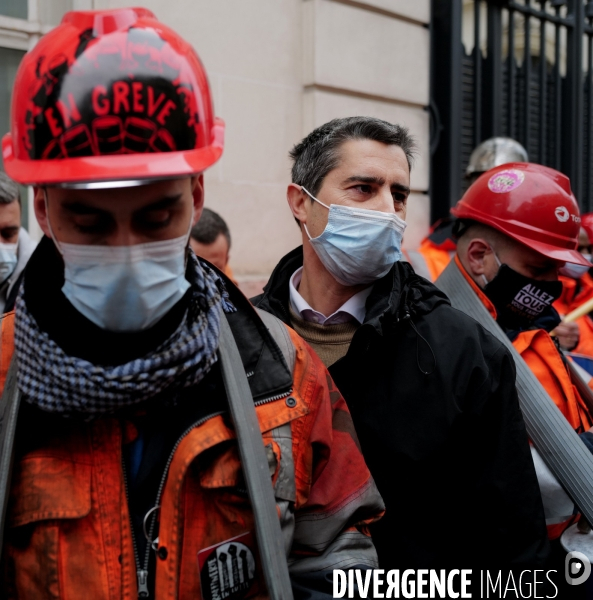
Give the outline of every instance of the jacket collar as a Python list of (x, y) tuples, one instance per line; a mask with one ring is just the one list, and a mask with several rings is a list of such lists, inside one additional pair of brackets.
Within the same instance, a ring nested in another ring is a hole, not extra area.
[[(409, 263), (400, 261), (394, 265), (390, 272), (374, 284), (373, 289), (366, 302), (366, 317), (363, 325), (369, 325), (380, 334), (384, 333), (384, 327), (398, 322), (407, 314), (412, 318), (428, 313), (439, 303), (450, 303), (445, 295), (429, 282), (415, 274)], [(274, 270), (262, 294), (251, 300), (257, 306), (275, 315), (289, 325), (289, 280), (293, 273), (303, 265), (303, 250), (301, 245), (282, 258)]]
[[(292, 390), (292, 373), (284, 361), (278, 359), (282, 353), (276, 342), (250, 302), (225, 274), (217, 270), (218, 274), (224, 281), (230, 300), (237, 310), (226, 315), (238, 347), (245, 371), (247, 375), (254, 401), (259, 402), (272, 399), (286, 395)], [(285, 290), (288, 297), (288, 284)]]

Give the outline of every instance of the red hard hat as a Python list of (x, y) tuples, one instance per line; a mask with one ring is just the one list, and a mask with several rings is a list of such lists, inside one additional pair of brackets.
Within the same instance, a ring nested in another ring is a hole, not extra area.
[(593, 213), (587, 213), (582, 215), (582, 219), (581, 224), (582, 228), (584, 228), (587, 233), (590, 242), (593, 244)]
[(451, 212), (459, 219), (469, 219), (490, 226), (542, 254), (555, 260), (591, 266), (589, 262), (577, 251), (579, 230), (582, 224), (577, 203), (571, 191), (569, 178), (552, 168), (530, 163), (508, 163), (487, 171), (473, 183)]
[(5, 169), (9, 176), (20, 183), (77, 187), (101, 187), (101, 181), (110, 186), (141, 184), (151, 180), (190, 176), (200, 173), (217, 161), (223, 151), (224, 123), (214, 117), (210, 91), (205, 71), (193, 48), (176, 33), (158, 21), (150, 11), (140, 8), (127, 8), (117, 10), (68, 12), (59, 26), (43, 37), (23, 59), (17, 72), (12, 101), (11, 132), (4, 137), (2, 147)]

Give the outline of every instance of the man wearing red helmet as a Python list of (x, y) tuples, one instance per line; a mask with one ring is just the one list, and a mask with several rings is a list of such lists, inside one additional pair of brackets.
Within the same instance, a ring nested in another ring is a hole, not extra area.
[[(589, 261), (576, 249), (581, 220), (577, 204), (566, 176), (550, 168), (528, 163), (510, 163), (488, 171), (473, 184), (451, 212), (458, 218), (457, 234), (458, 238), (456, 263), (472, 288), (497, 321), (575, 431), (586, 435), (593, 422), (591, 412), (573, 385), (563, 357), (549, 333), (561, 320), (552, 305), (562, 294), (562, 285), (558, 280), (558, 272), (566, 264), (590, 266)], [(566, 495), (555, 512), (548, 512), (548, 532), (551, 539), (556, 539), (573, 519), (573, 504)]]
[[(456, 248), (456, 240), (453, 234), (454, 219), (448, 217), (439, 220), (432, 226), (429, 234), (422, 241), (418, 249), (404, 251), (404, 256), (412, 265), (416, 273), (434, 282), (447, 266), (455, 254)], [(500, 137), (492, 137), (482, 142), (472, 151), (465, 174), (466, 178), (472, 183), (483, 173), (496, 166), (510, 162), (523, 161), (528, 161), (527, 151), (521, 144), (512, 138)]]
[[(261, 597), (291, 583), (296, 596), (328, 597), (330, 566), (370, 568), (377, 560), (366, 526), (382, 514), (382, 502), (361, 455), (349, 412), (318, 357), (297, 335), (266, 315), (268, 328), (237, 288), (189, 250), (189, 234), (204, 207), (203, 173), (222, 153), (224, 124), (214, 117), (206, 75), (192, 48), (145, 9), (69, 13), (22, 61), (15, 83), (11, 133), (2, 140), (5, 170), (18, 182), (35, 185), (35, 212), (45, 236), (30, 261), (15, 309), (1, 321), (0, 386), (4, 387), (0, 441), (4, 466), (13, 432), (4, 416), (16, 414), (20, 397), (11, 482), (6, 468), (0, 470), (1, 489), (8, 484), (10, 497), (4, 525), (2, 598), (226, 598)], [(252, 421), (254, 427), (246, 430), (236, 411)]]

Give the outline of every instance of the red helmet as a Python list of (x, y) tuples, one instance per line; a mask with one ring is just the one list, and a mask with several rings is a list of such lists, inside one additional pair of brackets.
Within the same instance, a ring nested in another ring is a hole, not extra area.
[(200, 173), (219, 159), (223, 151), (224, 122), (214, 117), (210, 91), (205, 71), (193, 48), (176, 33), (158, 21), (150, 11), (140, 8), (127, 8), (119, 10), (68, 12), (60, 25), (49, 33), (23, 58), (16, 76), (12, 101), (11, 132), (4, 137), (2, 147), (5, 169), (11, 178), (25, 184), (100, 187), (103, 181), (110, 186), (141, 184), (151, 180), (189, 176)]
[(577, 203), (572, 193), (569, 178), (554, 169), (531, 163), (508, 163), (487, 171), (473, 183), (451, 212), (459, 219), (470, 219), (492, 227), (538, 252), (555, 260), (591, 266), (589, 262), (577, 251), (579, 230), (582, 224)]
[(590, 241), (593, 245), (593, 213), (587, 213), (582, 215), (581, 225), (586, 231)]

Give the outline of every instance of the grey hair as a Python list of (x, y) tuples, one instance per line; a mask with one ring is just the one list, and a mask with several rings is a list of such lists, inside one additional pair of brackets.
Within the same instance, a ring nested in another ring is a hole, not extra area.
[(20, 197), (18, 185), (12, 180), (8, 177), (4, 171), (0, 171), (0, 204), (9, 204), (15, 201), (20, 201)]
[(289, 152), (293, 161), (292, 174), (292, 182), (304, 187), (313, 195), (317, 194), (327, 174), (338, 166), (339, 160), (339, 148), (345, 141), (360, 139), (367, 139), (377, 141), (385, 144), (398, 146), (404, 151), (409, 169), (411, 170), (416, 150), (416, 143), (406, 127), (391, 123), (377, 118), (357, 116), (353, 117), (334, 119), (317, 128), (308, 135)]

